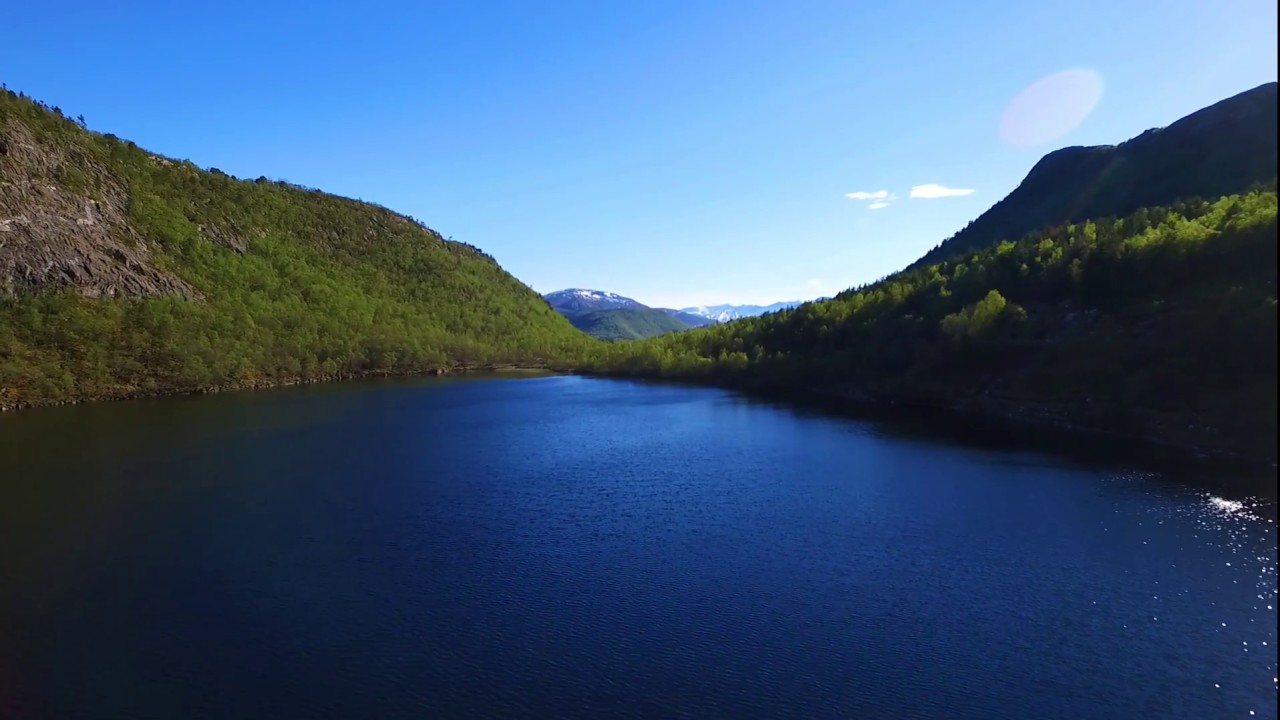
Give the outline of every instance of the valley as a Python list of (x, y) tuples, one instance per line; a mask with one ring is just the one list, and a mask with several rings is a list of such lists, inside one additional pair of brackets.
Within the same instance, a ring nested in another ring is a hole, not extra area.
[[(0, 348), (0, 407), (280, 384), (376, 374), (407, 374), (508, 366), (663, 378), (976, 412), (1262, 459), (1275, 458), (1275, 83), (1233, 97), (1113, 148), (1059, 150), (1036, 165), (1016, 190), (919, 263), (878, 282), (817, 302), (663, 309), (605, 291), (569, 289), (540, 298), (479, 249), (445, 239), (417, 221), (376, 206), (260, 178), (246, 181), (149, 153), (127, 141), (95, 133), (41, 104), (12, 92), (0, 96), (0, 221), (3, 225)], [(1159, 164), (1172, 158), (1184, 158), (1185, 179)], [(1153, 171), (1166, 180), (1154, 185), (1138, 179)]]
[(1202, 720), (1277, 716), (1280, 213), (1276, 3), (1129, 3), (659, 3), (109, 4), (72, 1), (5, 6), (0, 85), (0, 720), (140, 718), (706, 720)]

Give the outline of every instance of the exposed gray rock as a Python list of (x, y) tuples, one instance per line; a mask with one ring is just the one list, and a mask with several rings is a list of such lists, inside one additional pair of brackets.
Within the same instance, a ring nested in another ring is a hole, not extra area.
[[(5, 136), (7, 152), (0, 154), (0, 291), (11, 292), (21, 287), (67, 286), (89, 297), (172, 294), (198, 299), (199, 293), (182, 279), (153, 265), (151, 250), (130, 222), (127, 213), (127, 189), (100, 165), (85, 157), (67, 158), (63, 151), (39, 144), (23, 124), (11, 121), (0, 128), (0, 135)], [(90, 189), (69, 188), (57, 179), (60, 169), (71, 165), (89, 178)], [(230, 239), (222, 241), (234, 247)]]

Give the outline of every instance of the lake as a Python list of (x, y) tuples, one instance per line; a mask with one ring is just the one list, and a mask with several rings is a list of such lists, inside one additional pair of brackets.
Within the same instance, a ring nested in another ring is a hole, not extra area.
[(722, 390), (573, 377), (367, 382), (45, 409), (0, 415), (0, 716), (8, 718), (981, 718), (1229, 718), (1276, 716), (1276, 503), (1206, 469), (1166, 472), (1120, 458), (1085, 458), (997, 443), (960, 443), (919, 428), (847, 418), (748, 399)]

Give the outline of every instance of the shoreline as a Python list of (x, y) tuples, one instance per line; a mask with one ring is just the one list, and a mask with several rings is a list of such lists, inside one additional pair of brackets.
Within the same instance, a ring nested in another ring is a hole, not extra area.
[(1116, 443), (1132, 443), (1147, 449), (1179, 454), (1198, 462), (1216, 462), (1275, 472), (1277, 458), (1240, 451), (1239, 446), (1192, 439), (1184, 432), (1180, 438), (1156, 428), (1121, 429), (1093, 423), (1072, 415), (1070, 407), (1012, 399), (971, 398), (950, 400), (848, 389), (770, 386), (766, 384), (706, 379), (672, 378), (646, 374), (597, 372), (538, 365), (496, 363), (401, 370), (372, 370), (313, 377), (266, 378), (194, 388), (133, 388), (96, 397), (0, 406), (0, 414), (41, 408), (151, 398), (213, 394), (382, 378), (420, 378), (450, 375), (492, 375), (530, 373), (562, 374), (605, 379), (630, 379), (698, 387), (719, 387), (759, 399), (824, 409), (838, 414), (919, 420), (963, 430), (964, 426), (948, 419), (965, 423), (980, 422), (994, 429), (1027, 430), (1081, 440), (1093, 439)]
[(1180, 436), (1157, 427), (1116, 428), (1094, 423), (1071, 413), (1071, 407), (1011, 399), (997, 401), (982, 398), (950, 399), (913, 397), (902, 394), (883, 393), (877, 394), (849, 389), (827, 389), (775, 386), (753, 383), (663, 377), (643, 374), (615, 374), (578, 371), (577, 375), (604, 378), (621, 378), (670, 383), (696, 387), (716, 387), (742, 393), (748, 397), (820, 408), (840, 414), (883, 419), (909, 419), (961, 430), (975, 422), (982, 423), (990, 430), (1027, 430), (1064, 440), (1091, 440), (1135, 446), (1130, 449), (1173, 453), (1192, 462), (1218, 464), (1274, 472), (1277, 468), (1276, 454), (1269, 456), (1241, 450), (1239, 443), (1216, 443), (1202, 436), (1194, 439), (1186, 432)]
[(313, 377), (264, 378), (247, 381), (189, 388), (131, 388), (99, 396), (66, 400), (0, 405), (0, 413), (17, 412), (42, 408), (168, 397), (203, 395), (291, 387), (314, 384), (325, 384), (379, 378), (421, 378), (451, 375), (471, 375), (533, 373), (561, 373), (548, 365), (497, 364), (465, 365), (404, 370), (347, 372)]

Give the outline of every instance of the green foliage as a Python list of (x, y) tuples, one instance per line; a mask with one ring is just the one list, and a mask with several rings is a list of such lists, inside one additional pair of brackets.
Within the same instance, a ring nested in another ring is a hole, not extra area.
[(1010, 401), (1056, 408), (1075, 422), (1110, 427), (1122, 422), (1210, 426), (1224, 444), (1274, 455), (1276, 423), (1276, 358), (1277, 200), (1275, 191), (1258, 192), (1144, 210), (1127, 217), (1066, 225), (940, 263), (906, 270), (876, 283), (788, 311), (639, 342), (597, 348), (587, 369), (597, 372), (706, 380), (758, 387), (803, 389), (831, 394), (912, 398), (941, 404)]
[(950, 259), (1046, 228), (1095, 218), (1124, 215), (1195, 198), (1208, 199), (1245, 192), (1275, 181), (1277, 170), (1277, 83), (1270, 82), (1205, 108), (1162, 129), (1150, 130), (1118, 146), (1070, 147), (1046, 155), (1029, 173), (1016, 190), (928, 254), (916, 265), (926, 265)]
[(1001, 326), (1016, 326), (1026, 319), (1027, 315), (1023, 309), (1015, 304), (1008, 303), (998, 290), (993, 289), (981, 300), (957, 312), (946, 315), (939, 323), (939, 332), (953, 342), (980, 341), (987, 339)]
[(537, 295), (472, 246), (447, 240), (415, 221), (377, 206), (277, 182), (243, 181), (152, 155), (129, 143), (91, 133), (31, 101), (0, 92), (0, 129), (20, 122), (35, 139), (84, 164), (67, 163), (56, 177), (65, 189), (82, 193), (93, 181), (84, 168), (92, 164), (127, 189), (129, 221), (154, 254), (154, 264), (183, 278), (202, 295), (195, 300), (176, 296), (89, 299), (70, 291), (20, 291), (0, 296), (0, 406), (228, 386), (245, 386), (369, 373), (412, 372), (490, 365), (514, 365), (568, 368), (596, 342), (576, 330)]
[[(1015, 240), (986, 228), (974, 247), (951, 245), (943, 259), (793, 310), (631, 342), (601, 343), (586, 336), (478, 249), (446, 239), (413, 220), (379, 207), (264, 178), (244, 181), (152, 155), (126, 141), (87, 132), (78, 123), (22, 97), (0, 92), (0, 130), (21, 125), (38, 144), (57, 149), (61, 164), (43, 178), (85, 198), (106, 199), (112, 188), (124, 188), (129, 223), (156, 266), (187, 281), (199, 295), (90, 299), (68, 291), (16, 291), (0, 296), (0, 406), (464, 366), (531, 365), (944, 404), (1008, 405), (1101, 428), (1139, 427), (1175, 435), (1179, 428), (1209, 428), (1223, 447), (1276, 454), (1277, 237), (1275, 185), (1211, 202), (1188, 201), (1138, 209), (1123, 218), (1106, 218), (1096, 197), (1131, 208), (1138, 176), (1123, 168), (1102, 169), (1118, 192), (1080, 196), (1046, 183), (1045, 206), (1027, 216), (1041, 226), (1056, 202), (1083, 209), (1056, 227)], [(620, 338), (662, 331), (655, 322), (625, 313), (596, 317), (593, 333)], [(1240, 180), (1230, 164), (1187, 147), (1180, 156), (1214, 182)], [(1166, 177), (1156, 191), (1177, 194), (1191, 187)]]
[(575, 313), (568, 316), (574, 326), (594, 337), (609, 341), (643, 339), (686, 330), (689, 326), (672, 316), (659, 310), (646, 308), (640, 309), (629, 308), (625, 309), (606, 309)]

